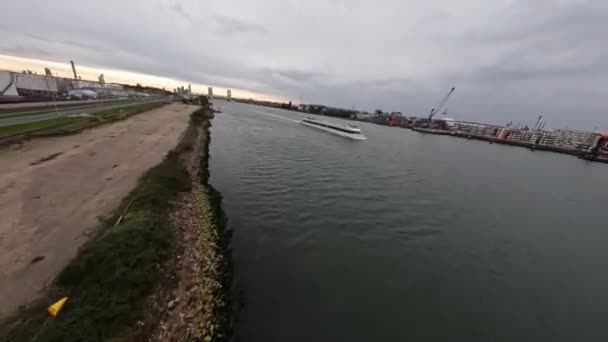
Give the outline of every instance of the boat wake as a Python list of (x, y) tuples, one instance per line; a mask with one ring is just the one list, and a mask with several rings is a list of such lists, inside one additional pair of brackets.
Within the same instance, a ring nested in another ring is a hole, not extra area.
[(341, 125), (343, 124), (338, 124), (309, 117), (307, 117), (301, 121), (300, 120), (300, 124), (310, 127), (318, 129), (337, 135), (347, 138), (358, 140), (366, 140), (367, 138), (362, 134), (360, 129), (356, 126), (351, 124)]
[(257, 114), (259, 114), (263, 115), (280, 119), (289, 121), (295, 123), (299, 123), (300, 121), (292, 119), (278, 115), (268, 113), (259, 111), (256, 111)]

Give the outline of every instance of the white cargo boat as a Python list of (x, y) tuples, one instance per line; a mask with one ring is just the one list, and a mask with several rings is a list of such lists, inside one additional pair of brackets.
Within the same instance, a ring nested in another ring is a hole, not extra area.
[(342, 125), (313, 118), (307, 117), (300, 122), (303, 125), (315, 128), (338, 135), (344, 137), (352, 139), (361, 140), (366, 140), (366, 137), (362, 134), (360, 129), (356, 126), (350, 124)]

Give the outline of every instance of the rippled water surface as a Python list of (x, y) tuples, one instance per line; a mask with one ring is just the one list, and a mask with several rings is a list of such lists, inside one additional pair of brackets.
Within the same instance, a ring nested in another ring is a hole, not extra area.
[(368, 141), (353, 141), (297, 124), (303, 115), (276, 109), (216, 101), (223, 111), (213, 120), (211, 151), (211, 182), (224, 196), (224, 208), (234, 231), (233, 246), (236, 286), (244, 305), (237, 322), (236, 338), (243, 341), (607, 341), (608, 333), (608, 165), (587, 162), (568, 156), (448, 137), (426, 135), (399, 128), (359, 124)]

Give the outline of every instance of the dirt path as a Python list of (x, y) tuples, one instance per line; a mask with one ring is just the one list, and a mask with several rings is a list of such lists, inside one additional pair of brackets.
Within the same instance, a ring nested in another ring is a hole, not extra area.
[(0, 319), (38, 295), (44, 286), (73, 257), (97, 226), (99, 217), (110, 214), (134, 187), (138, 179), (146, 170), (160, 162), (165, 154), (176, 145), (187, 126), (189, 114), (198, 107), (173, 104), (138, 115), (124, 121), (86, 131), (77, 135), (29, 142), (16, 148), (0, 150), (0, 304)]

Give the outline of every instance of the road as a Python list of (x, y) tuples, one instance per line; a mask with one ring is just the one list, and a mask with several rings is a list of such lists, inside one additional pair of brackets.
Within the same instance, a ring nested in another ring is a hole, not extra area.
[(138, 179), (146, 170), (159, 163), (178, 142), (187, 126), (189, 114), (199, 107), (177, 104), (171, 104), (125, 120), (91, 129), (75, 135), (31, 141), (9, 149), (0, 149), (0, 255), (0, 318), (40, 295), (43, 288), (76, 254), (77, 250), (95, 231), (100, 217), (110, 215), (135, 186)]
[(61, 117), (89, 113), (102, 110), (125, 107), (126, 108), (132, 106), (139, 105), (145, 102), (136, 102), (125, 104), (119, 104), (105, 105), (101, 102), (99, 106), (85, 108), (67, 109), (55, 111), (56, 110), (49, 110), (49, 112), (31, 115), (6, 118), (0, 118), (0, 127), (24, 123), (46, 120)]

